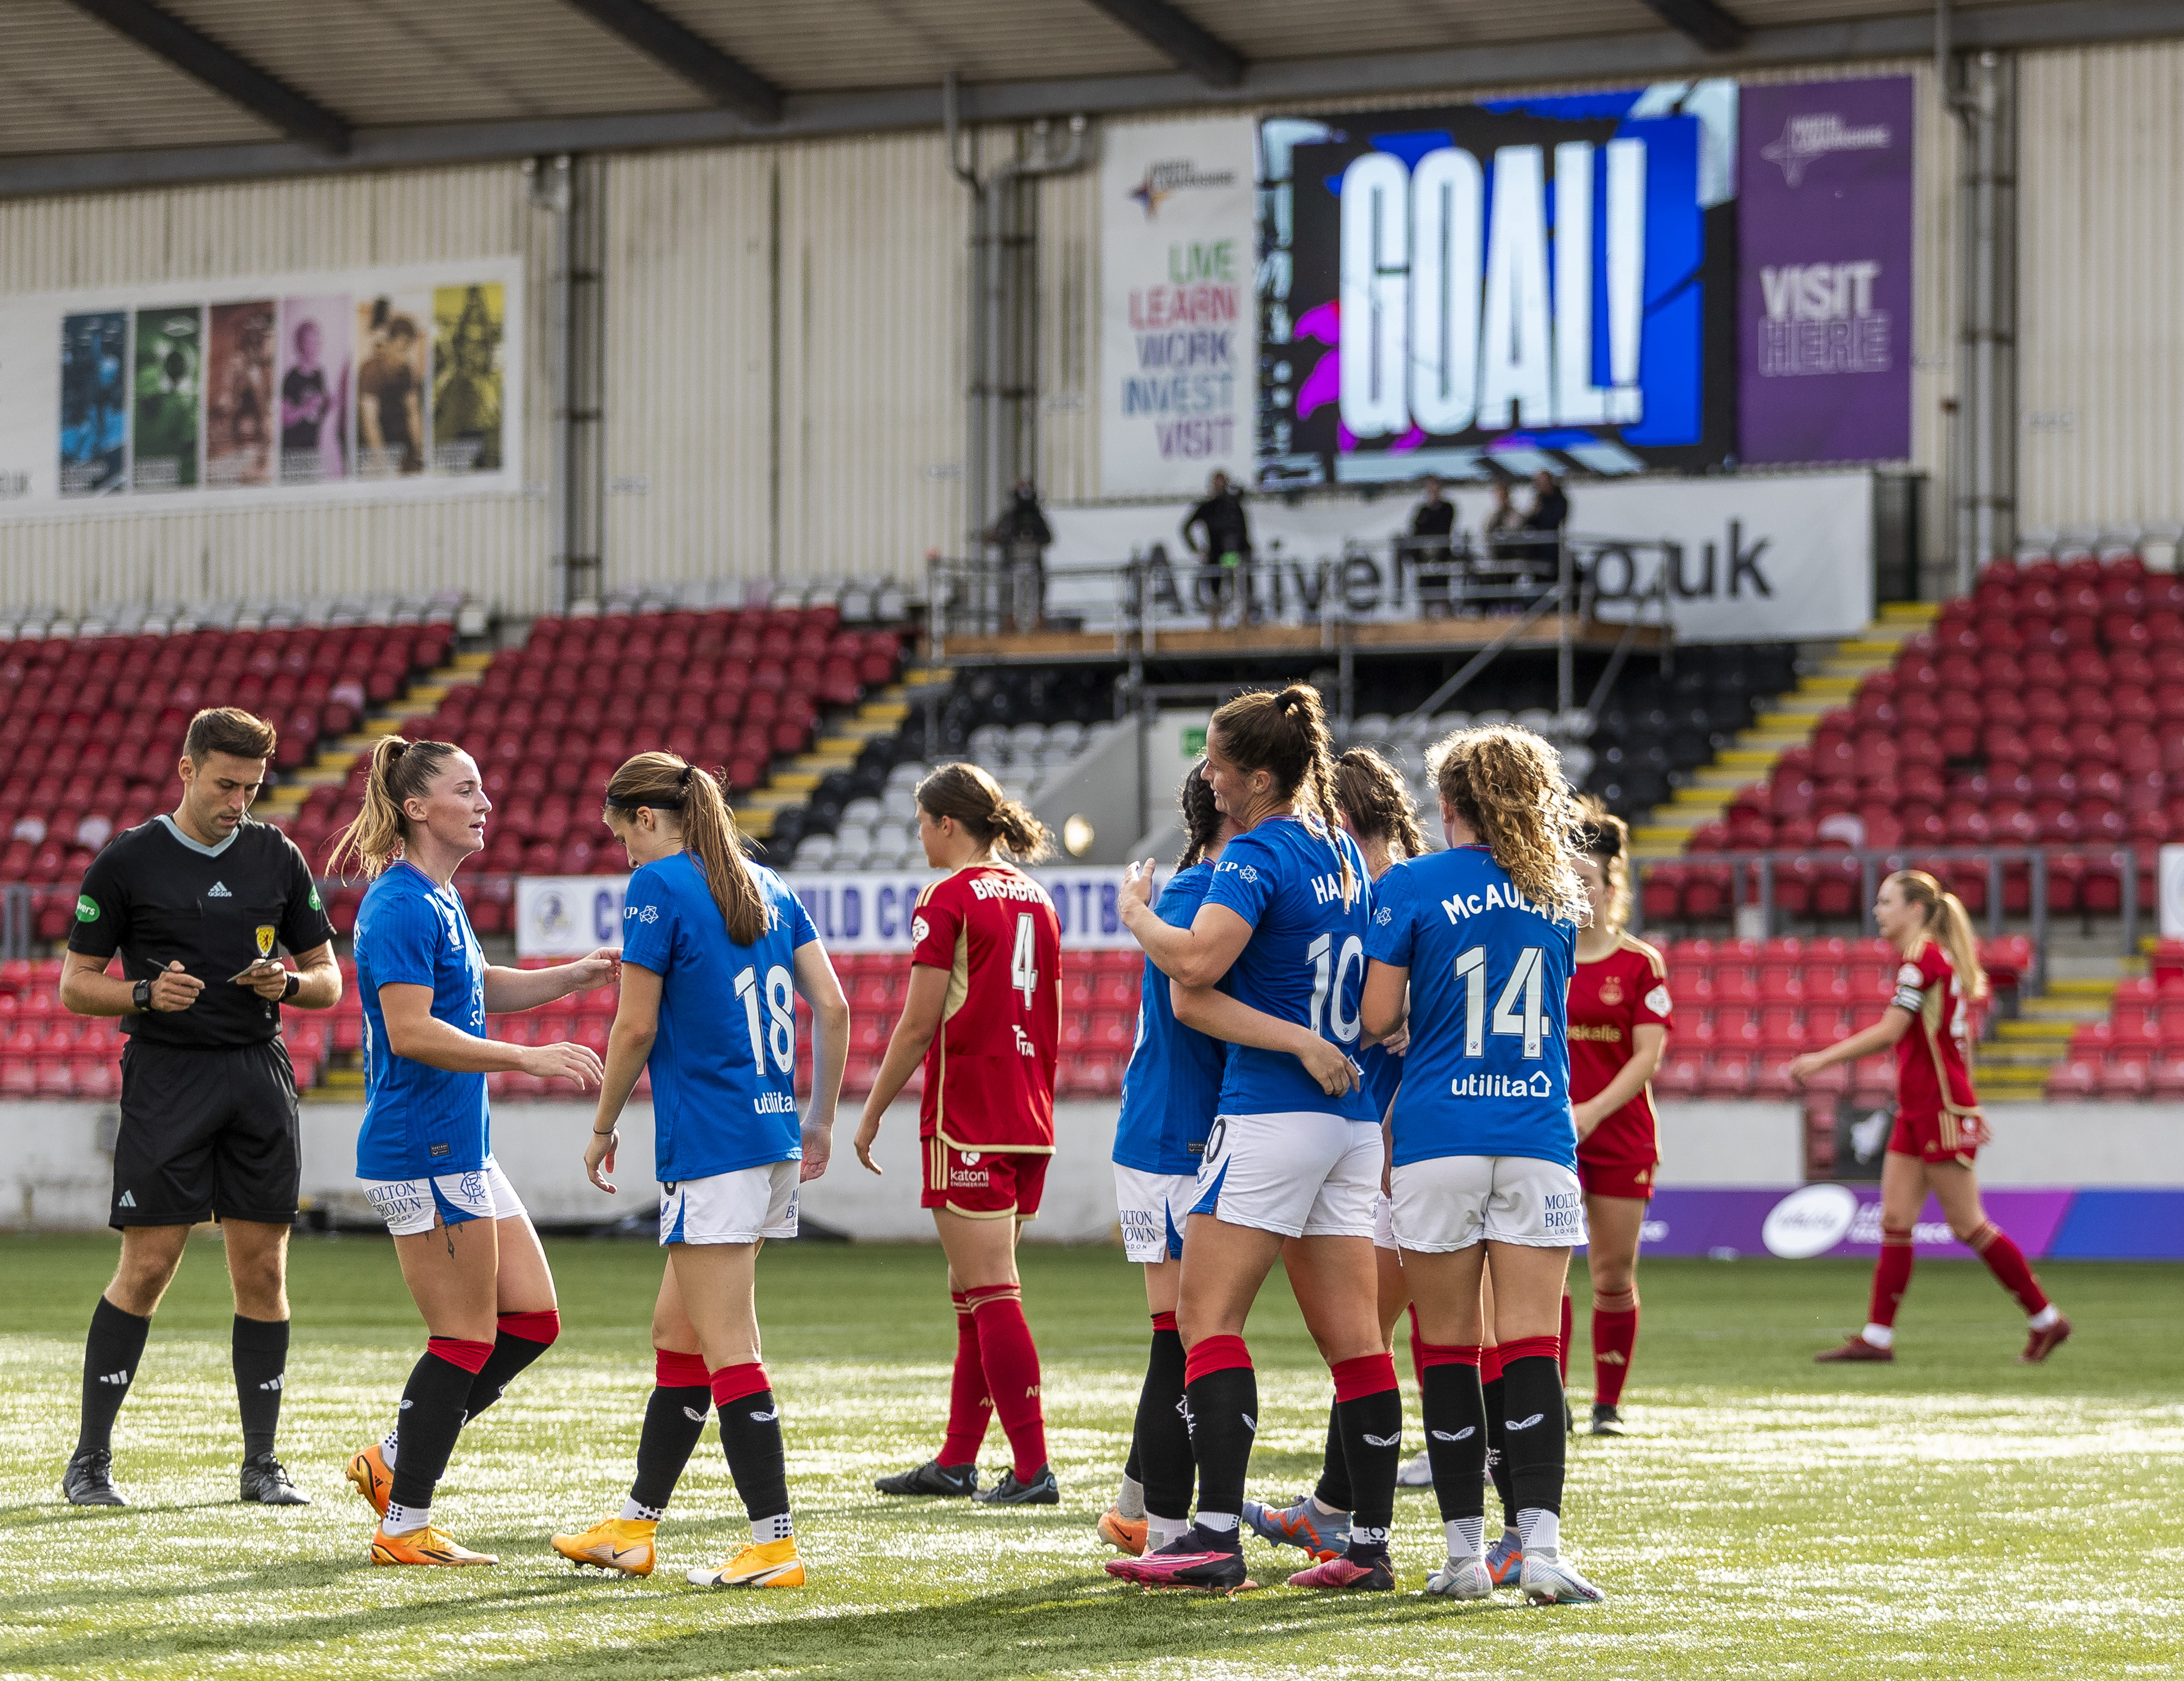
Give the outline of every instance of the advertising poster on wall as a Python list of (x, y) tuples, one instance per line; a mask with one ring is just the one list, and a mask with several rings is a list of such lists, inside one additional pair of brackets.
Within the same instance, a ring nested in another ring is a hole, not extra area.
[(1611, 474), (1718, 466), (1735, 449), (1735, 83), (1717, 79), (1607, 92), (1268, 121), (1262, 134), (1264, 343), (1261, 357), (1259, 482), (1268, 489), (1415, 478), (1429, 472), (1458, 479), (1544, 467)]
[(59, 494), (70, 498), (113, 495), (127, 489), (128, 406), (126, 378), (127, 316), (119, 310), (69, 315), (61, 322), (59, 447)]
[(203, 353), (203, 310), (194, 305), (142, 310), (136, 315), (134, 352), (135, 430), (131, 488), (137, 493), (188, 489), (198, 484)]
[(285, 298), (280, 309), (280, 477), (283, 484), (312, 484), (344, 478), (348, 469), (348, 412), (351, 301), (344, 294)]
[(208, 312), (208, 351), (205, 383), (206, 483), (211, 488), (264, 487), (272, 484), (276, 423), (273, 397), (276, 310), (270, 299), (211, 305)]
[(1745, 91), (1740, 155), (1740, 455), (1747, 464), (1878, 461), (1905, 459), (1910, 454), (1914, 221), (1914, 83), (1908, 76), (1748, 87)]
[(505, 294), (498, 284), (437, 288), (433, 293), (434, 328), (432, 417), (434, 469), (454, 474), (495, 472), (502, 467), (504, 397), (503, 346), (506, 333)]
[(420, 474), (424, 467), (432, 298), (429, 293), (419, 291), (359, 299), (357, 303), (356, 472), (359, 478), (380, 479)]
[(132, 512), (157, 508), (160, 496), (182, 495), (201, 508), (520, 492), (522, 454), (524, 260), (511, 256), (401, 266), (189, 280), (66, 293), (0, 293), (0, 519), (106, 506), (118, 492)]
[(1118, 127), (1107, 135), (1101, 167), (1101, 344), (1099, 399), (1102, 494), (1116, 497), (1199, 491), (1217, 469), (1245, 483), (1252, 455), (1251, 422), (1256, 356), (1253, 125), (1248, 118), (1224, 118)]

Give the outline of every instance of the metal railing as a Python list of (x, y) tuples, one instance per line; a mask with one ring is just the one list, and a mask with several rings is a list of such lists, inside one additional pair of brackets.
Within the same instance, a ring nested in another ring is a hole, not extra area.
[(1777, 888), (1781, 873), (1802, 864), (1840, 869), (1855, 863), (1860, 881), (1857, 910), (1862, 933), (1875, 933), (1872, 908), (1881, 879), (1897, 869), (1942, 864), (1946, 884), (1948, 865), (1964, 861), (1984, 865), (1986, 890), (1983, 918), (1987, 938), (2000, 938), (2008, 930), (2004, 900), (2008, 873), (2020, 866), (2027, 870), (2027, 931), (2034, 949), (2034, 985), (2044, 986), (2047, 950), (2054, 913), (2051, 902), (2051, 858), (2072, 857), (2112, 867), (2117, 871), (2121, 950), (2127, 958), (2139, 955), (2141, 848), (2132, 843), (2095, 846), (1917, 847), (1728, 851), (1685, 854), (1673, 859), (1634, 860), (1638, 878), (1634, 896), (1633, 926), (1642, 926), (1643, 882), (1648, 873), (1664, 865), (1680, 868), (1720, 867), (1730, 871), (1730, 883), (1726, 917), (1733, 923), (1741, 907), (1758, 908), (1762, 937), (1774, 937), (1785, 923)]

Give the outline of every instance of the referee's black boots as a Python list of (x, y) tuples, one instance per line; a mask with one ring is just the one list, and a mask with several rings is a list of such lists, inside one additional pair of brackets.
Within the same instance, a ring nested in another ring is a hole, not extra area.
[(111, 1477), (111, 1449), (99, 1448), (81, 1449), (72, 1457), (64, 1472), (63, 1489), (66, 1498), (75, 1505), (123, 1506), (129, 1504)]

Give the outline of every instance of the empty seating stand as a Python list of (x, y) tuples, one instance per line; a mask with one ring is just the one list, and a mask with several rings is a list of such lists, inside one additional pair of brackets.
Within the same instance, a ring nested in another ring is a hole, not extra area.
[[(1698, 829), (1685, 860), (1647, 870), (1646, 919), (1708, 922), (1730, 913), (1730, 872), (1703, 860), (1708, 852), (1784, 850), (1805, 855), (1777, 866), (1775, 902), (1785, 916), (1821, 923), (1858, 915), (1862, 891), (1858, 867), (1829, 852), (1858, 846), (1903, 850), (1999, 846), (2042, 850), (2052, 911), (2089, 916), (2116, 913), (2123, 897), (2118, 847), (2138, 849), (2138, 904), (2153, 904), (2154, 849), (2184, 833), (2184, 577), (2148, 572), (2137, 555), (1995, 561), (1972, 595), (1948, 603), (1931, 629), (1908, 639), (1892, 666), (1865, 678), (1848, 705), (1825, 716), (1808, 746), (1784, 752), (1766, 782), (1744, 788), (1719, 820)], [(1988, 909), (1992, 882), (1985, 860), (1935, 860), (1930, 866), (1977, 915)], [(2011, 861), (2001, 881), (2004, 912), (2023, 914), (2030, 902), (2029, 864)]]

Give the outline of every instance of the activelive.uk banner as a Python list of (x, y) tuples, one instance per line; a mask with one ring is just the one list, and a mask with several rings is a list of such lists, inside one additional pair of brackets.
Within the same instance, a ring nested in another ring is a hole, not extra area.
[(1913, 306), (1914, 82), (1907, 75), (1746, 87), (1739, 148), (1739, 282), (1740, 456), (1748, 464), (1896, 461), (1910, 455)]
[[(922, 871), (785, 874), (784, 880), (802, 900), (827, 949), (843, 952), (895, 952), (907, 957), (914, 943), (910, 924), (917, 896), (939, 873)], [(520, 957), (566, 957), (622, 944), (623, 911), (628, 879), (625, 874), (579, 876), (525, 876), (517, 880), (515, 936)], [(1028, 872), (1045, 887), (1056, 905), (1065, 950), (1137, 950), (1117, 910), (1123, 871), (1110, 867), (1034, 868)]]

